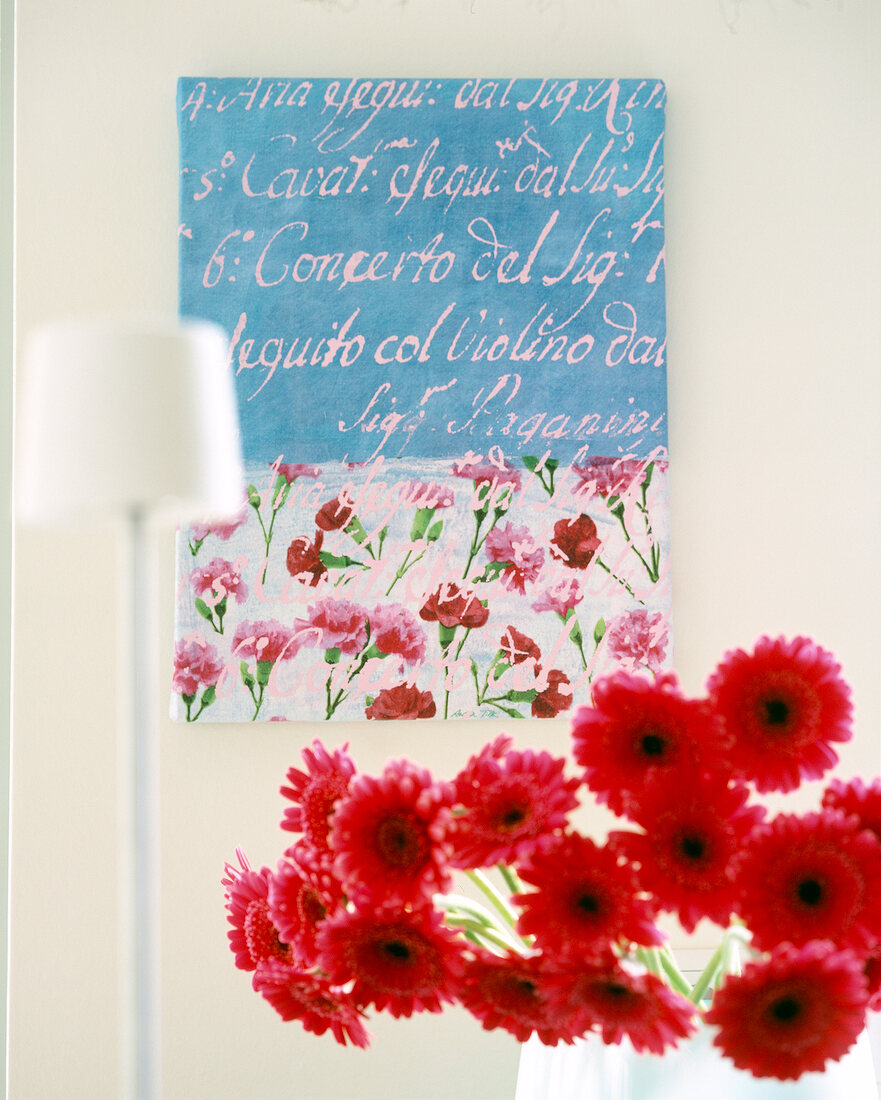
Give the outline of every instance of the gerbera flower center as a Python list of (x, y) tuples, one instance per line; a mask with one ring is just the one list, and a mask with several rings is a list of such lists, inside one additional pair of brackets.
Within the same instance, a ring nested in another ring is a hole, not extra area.
[(666, 741), (661, 735), (655, 732), (649, 732), (642, 735), (640, 743), (640, 748), (643, 755), (647, 757), (652, 757), (659, 758), (665, 755), (666, 751)]
[(679, 845), (679, 852), (689, 860), (696, 861), (700, 860), (704, 857), (706, 850), (704, 839), (696, 834), (690, 833), (686, 833), (680, 838)]
[(299, 899), (299, 908), (301, 916), (306, 922), (317, 923), (326, 917), (326, 908), (316, 890), (306, 887), (301, 892)]
[(785, 725), (790, 713), (790, 706), (785, 700), (778, 698), (770, 698), (763, 701), (766, 722), (770, 725), (775, 725), (780, 726)]
[(409, 815), (397, 814), (385, 818), (381, 821), (376, 833), (377, 846), (380, 857), (389, 866), (402, 869), (417, 868), (423, 865), (429, 852), (430, 844), (422, 824)]
[(243, 927), (246, 943), (252, 959), (255, 963), (271, 957), (285, 957), (289, 951), (289, 947), (281, 941), (277, 931), (270, 917), (268, 904), (265, 899), (251, 901), (244, 918)]
[(595, 914), (599, 912), (601, 908), (600, 902), (594, 893), (581, 893), (577, 899), (576, 903), (576, 907), (580, 912), (585, 913)]
[(770, 1008), (771, 1014), (775, 1020), (783, 1023), (787, 1023), (797, 1018), (800, 1014), (802, 1010), (802, 1004), (793, 997), (788, 995), (784, 995), (773, 1002)]
[(809, 906), (817, 906), (824, 900), (824, 892), (823, 885), (815, 879), (811, 878), (807, 878), (799, 882), (797, 886), (797, 894), (800, 901)]
[(410, 960), (410, 951), (407, 945), (399, 940), (394, 940), (383, 944), (383, 948), (386, 954), (397, 960)]

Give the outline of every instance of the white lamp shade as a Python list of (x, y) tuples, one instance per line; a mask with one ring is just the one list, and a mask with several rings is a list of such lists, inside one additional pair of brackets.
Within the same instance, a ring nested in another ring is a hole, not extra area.
[(202, 322), (171, 323), (144, 321), (95, 320), (58, 323), (34, 331), (24, 351), (15, 508), (24, 522), (47, 524), (97, 513), (137, 510), (172, 510), (177, 520), (226, 518), (241, 508), (244, 499), (237, 411), (226, 336), (220, 327)]

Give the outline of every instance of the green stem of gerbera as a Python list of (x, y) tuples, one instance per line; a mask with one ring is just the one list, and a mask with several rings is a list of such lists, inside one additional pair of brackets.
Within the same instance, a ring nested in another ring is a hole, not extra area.
[(512, 895), (518, 894), (523, 891), (523, 885), (514, 870), (503, 863), (498, 863), (497, 868), (507, 887)]
[(478, 887), (509, 926), (513, 929), (516, 924), (517, 917), (515, 912), (482, 871), (474, 869), (466, 871), (466, 876)]
[(718, 974), (722, 963), (724, 952), (724, 938), (722, 943), (715, 951), (689, 994), (689, 999), (696, 1005), (700, 1004)]
[(684, 996), (689, 997), (692, 991), (692, 987), (679, 968), (673, 953), (667, 945), (663, 945), (659, 950), (659, 961), (674, 990)]

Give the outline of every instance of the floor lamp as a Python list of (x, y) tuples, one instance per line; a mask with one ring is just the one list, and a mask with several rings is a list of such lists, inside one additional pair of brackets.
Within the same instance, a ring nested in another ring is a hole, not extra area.
[(217, 519), (232, 516), (243, 504), (243, 488), (236, 407), (224, 333), (212, 324), (98, 320), (54, 324), (34, 331), (26, 344), (22, 368), (22, 400), (18, 434), (16, 512), (22, 523), (52, 527), (112, 515), (125, 517), (127, 531), (125, 588), (120, 594), (122, 605), (140, 608), (141, 614), (125, 616), (129, 657), (126, 681), (120, 684), (124, 703), (119, 734), (122, 933), (125, 957), (121, 964), (126, 993), (122, 1059), (125, 1097), (149, 1100), (161, 1094), (158, 917), (158, 751), (153, 668), (158, 628), (150, 587), (147, 521)]

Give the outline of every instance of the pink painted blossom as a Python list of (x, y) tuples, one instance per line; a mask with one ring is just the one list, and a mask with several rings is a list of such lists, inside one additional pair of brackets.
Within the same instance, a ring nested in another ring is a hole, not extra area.
[(299, 477), (304, 477), (314, 479), (321, 475), (321, 470), (318, 466), (293, 463), (279, 463), (271, 465), (273, 469), (290, 484)]
[(426, 642), (424, 630), (419, 621), (407, 608), (400, 604), (377, 605), (369, 614), (371, 641), (381, 653), (402, 656), (406, 662), (413, 663), (423, 660), (425, 656)]
[(338, 649), (343, 653), (353, 654), (362, 650), (367, 641), (367, 626), (368, 612), (363, 606), (344, 600), (329, 597), (317, 602), (308, 609), (308, 625), (321, 631), (321, 649)]
[(207, 593), (215, 603), (231, 595), (235, 597), (237, 603), (241, 604), (247, 599), (248, 588), (242, 578), (238, 560), (235, 564), (223, 558), (215, 558), (204, 568), (195, 570), (190, 578), (193, 589), (197, 596), (203, 596)]
[(238, 528), (247, 522), (248, 516), (248, 506), (244, 505), (240, 512), (232, 519), (226, 522), (221, 521), (202, 524), (194, 524), (190, 526), (190, 537), (193, 542), (200, 543), (211, 534), (224, 541), (228, 540)]
[(290, 660), (296, 655), (302, 643), (293, 629), (275, 620), (264, 621), (244, 621), (237, 626), (232, 642), (232, 653), (238, 659), (274, 663), (279, 660)]
[(589, 458), (585, 466), (573, 465), (572, 469), (579, 479), (581, 485), (589, 486), (604, 499), (621, 495), (628, 491), (634, 483), (641, 479), (646, 467), (646, 462), (630, 457), (598, 457)]
[(534, 541), (528, 527), (506, 523), (504, 527), (497, 527), (490, 531), (486, 538), (485, 549), (489, 562), (508, 562), (508, 567), (501, 573), (501, 581), (507, 589), (525, 593), (526, 582), (534, 582), (537, 578), (545, 559), (544, 550)]
[(581, 584), (577, 578), (570, 577), (562, 579), (548, 587), (542, 592), (537, 600), (532, 603), (532, 609), (538, 612), (551, 611), (563, 616), (583, 600), (584, 594)]
[(477, 483), (494, 482), (498, 485), (510, 486), (515, 490), (520, 490), (522, 479), (520, 471), (503, 459), (497, 463), (487, 457), (477, 456), (475, 460), (469, 461), (465, 459), (454, 462), (452, 472), (455, 476), (472, 480)]
[(655, 673), (662, 668), (666, 655), (666, 647), (669, 640), (665, 619), (662, 613), (639, 609), (623, 613), (611, 621), (606, 634), (607, 654), (627, 671), (635, 671), (644, 667)]
[(185, 696), (194, 696), (201, 686), (209, 687), (217, 684), (224, 670), (224, 663), (215, 647), (199, 636), (178, 640), (175, 644), (174, 654), (173, 691)]

